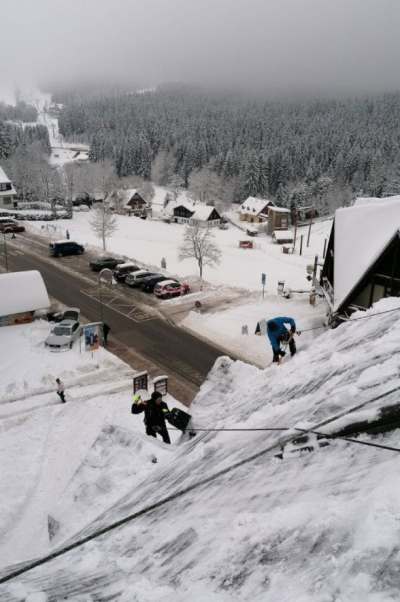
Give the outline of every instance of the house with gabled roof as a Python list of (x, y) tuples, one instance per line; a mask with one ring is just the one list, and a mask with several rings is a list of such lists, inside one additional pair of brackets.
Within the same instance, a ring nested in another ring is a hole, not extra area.
[(128, 215), (141, 215), (149, 206), (146, 201), (136, 189), (120, 189), (112, 192), (105, 200), (105, 206), (111, 210), (118, 211), (122, 211)]
[(0, 208), (11, 209), (15, 207), (17, 203), (16, 199), (17, 195), (16, 191), (13, 186), (11, 181), (0, 166)]
[(239, 206), (239, 219), (242, 221), (247, 221), (253, 223), (258, 223), (266, 221), (268, 218), (269, 207), (274, 207), (275, 203), (272, 201), (255, 197), (249, 197)]
[(173, 222), (191, 225), (198, 225), (202, 227), (210, 227), (219, 226), (221, 223), (221, 216), (216, 208), (212, 206), (187, 202), (176, 203), (167, 205), (167, 210), (170, 215)]
[(358, 199), (352, 207), (336, 210), (324, 265), (320, 277), (320, 286), (332, 313), (348, 315), (355, 309), (368, 309), (374, 303), (385, 297), (400, 297), (400, 195), (381, 199)]

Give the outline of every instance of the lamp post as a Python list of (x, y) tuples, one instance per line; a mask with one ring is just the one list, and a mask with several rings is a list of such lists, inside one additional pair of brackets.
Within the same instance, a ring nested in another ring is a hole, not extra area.
[(6, 272), (8, 272), (8, 257), (7, 253), (6, 234), (7, 232), (11, 232), (13, 236), (12, 237), (12, 238), (16, 238), (12, 228), (10, 227), (6, 227), (3, 231), (4, 242), (4, 246), (5, 262)]
[[(107, 275), (109, 277), (110, 281), (110, 285), (112, 284), (113, 274), (111, 270), (107, 268), (104, 268), (99, 272), (98, 281), (99, 300), (100, 306), (100, 313), (102, 328), (103, 330), (103, 310), (102, 299), (101, 284), (101, 280), (103, 275)], [(102, 342), (103, 348), (104, 346), (104, 336)]]

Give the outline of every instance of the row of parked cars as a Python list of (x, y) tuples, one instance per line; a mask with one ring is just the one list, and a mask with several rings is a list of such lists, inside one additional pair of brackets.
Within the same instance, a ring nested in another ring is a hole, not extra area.
[(93, 271), (99, 271), (105, 268), (113, 270), (113, 275), (116, 280), (129, 286), (139, 288), (146, 292), (154, 292), (156, 296), (162, 299), (168, 299), (186, 294), (190, 291), (190, 287), (187, 283), (182, 284), (174, 279), (166, 279), (165, 275), (145, 269), (141, 269), (132, 262), (128, 262), (110, 257), (102, 257), (89, 263)]

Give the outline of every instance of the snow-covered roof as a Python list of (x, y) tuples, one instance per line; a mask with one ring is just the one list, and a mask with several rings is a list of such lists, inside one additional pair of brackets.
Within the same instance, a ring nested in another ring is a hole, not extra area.
[(0, 317), (5, 316), (48, 308), (50, 303), (46, 288), (40, 271), (26, 271), (0, 274)]
[(272, 207), (271, 206), (270, 210), (276, 213), (290, 213), (290, 210), (285, 208), (279, 207), (274, 207), (276, 206)]
[(356, 199), (353, 205), (354, 206), (361, 206), (366, 205), (377, 204), (379, 205), (385, 202), (390, 201), (395, 201), (400, 202), (400, 195), (396, 195), (394, 196), (382, 198), (373, 197), (367, 198), (369, 197), (360, 197)]
[(262, 199), (255, 197), (250, 197), (244, 201), (240, 207), (240, 214), (246, 214), (250, 213), (252, 214), (257, 215), (268, 205), (273, 202), (266, 199)]
[(7, 176), (4, 171), (0, 165), (0, 183), (9, 183), (11, 182), (9, 178)]
[(358, 283), (371, 265), (379, 256), (400, 228), (400, 197), (396, 196), (385, 199), (372, 199), (368, 202), (361, 202), (351, 207), (339, 209), (335, 212), (334, 276), (334, 310), (338, 309)]
[(277, 240), (293, 240), (294, 235), (292, 231), (288, 230), (277, 230), (273, 232), (273, 237)]
[(116, 191), (115, 191), (108, 196), (106, 200), (106, 202), (107, 202), (112, 205), (116, 197), (117, 200), (125, 205), (131, 200), (132, 196), (136, 193), (140, 194), (137, 189), (120, 189)]
[(191, 217), (191, 219), (196, 220), (207, 221), (212, 213), (216, 207), (204, 205), (195, 205), (192, 210), (194, 209), (194, 213)]

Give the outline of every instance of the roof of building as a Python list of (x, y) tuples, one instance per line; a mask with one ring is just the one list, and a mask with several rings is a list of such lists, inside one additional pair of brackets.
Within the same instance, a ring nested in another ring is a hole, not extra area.
[(369, 201), (357, 203), (351, 207), (339, 209), (335, 212), (334, 274), (334, 309), (337, 310), (343, 303), (365, 274), (370, 267), (377, 259), (395, 235), (400, 229), (400, 195), (383, 199), (358, 199), (362, 201)]
[(194, 220), (207, 221), (211, 214), (216, 208), (213, 206), (192, 203), (188, 201), (181, 202), (177, 201), (175, 202), (170, 202), (167, 206), (165, 210), (168, 214), (173, 215), (175, 210), (181, 207), (183, 207), (194, 214), (190, 218)]
[(250, 197), (244, 201), (240, 207), (240, 214), (246, 214), (251, 213), (257, 216), (265, 207), (269, 205), (273, 205), (273, 202), (267, 199), (263, 199), (255, 197)]
[(0, 183), (11, 183), (11, 181), (7, 176), (4, 171), (0, 165)]
[(51, 305), (44, 282), (40, 272), (36, 271), (29, 271), (6, 273), (0, 275), (0, 317), (48, 308)]
[(272, 236), (277, 240), (293, 240), (294, 236), (293, 232), (289, 230), (275, 230)]
[(118, 189), (109, 195), (106, 200), (108, 202), (112, 205), (116, 197), (118, 201), (119, 201), (125, 205), (127, 205), (127, 204), (136, 193), (140, 195), (141, 196), (137, 189)]
[(277, 213), (290, 213), (290, 210), (285, 208), (273, 206), (270, 209), (270, 211)]

